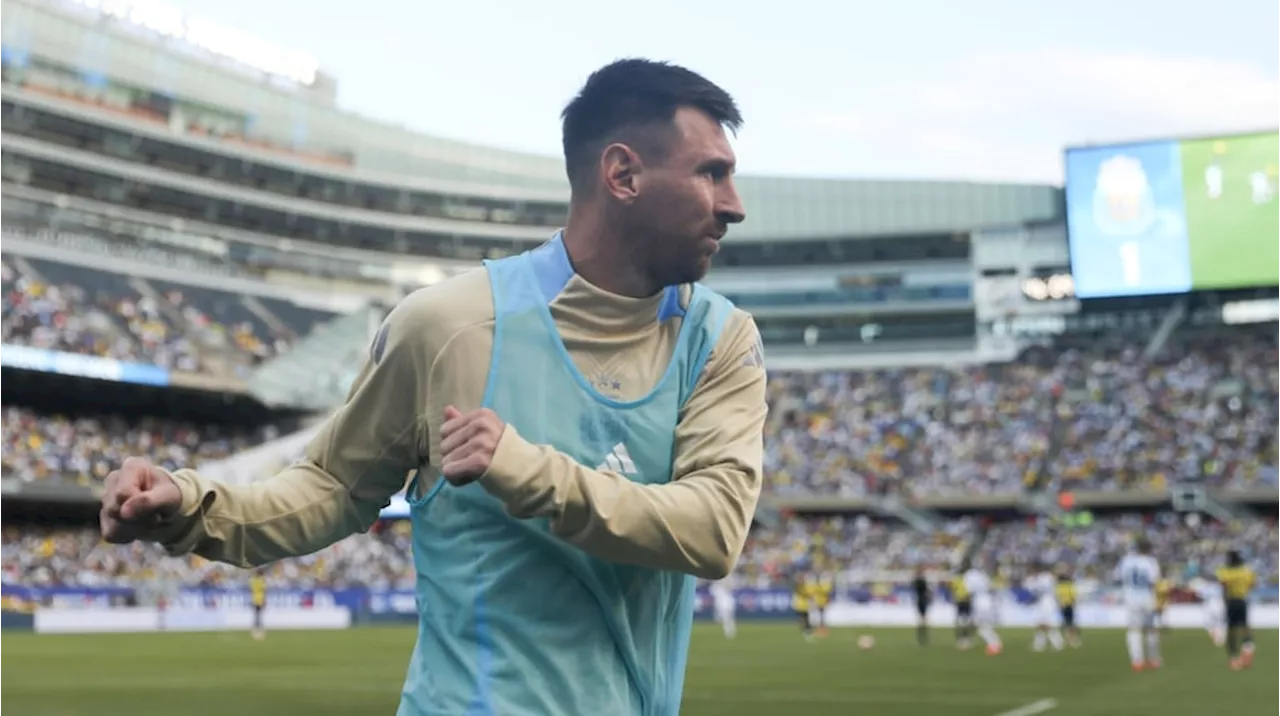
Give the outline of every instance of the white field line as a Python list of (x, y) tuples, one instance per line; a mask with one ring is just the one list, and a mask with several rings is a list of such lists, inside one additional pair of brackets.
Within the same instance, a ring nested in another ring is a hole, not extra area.
[(1042, 699), (1011, 710), (1002, 712), (995, 716), (1035, 716), (1051, 710), (1058, 706), (1058, 702), (1054, 699)]

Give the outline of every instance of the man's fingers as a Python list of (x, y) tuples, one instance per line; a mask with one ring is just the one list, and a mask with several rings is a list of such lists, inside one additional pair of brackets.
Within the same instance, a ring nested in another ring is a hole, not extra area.
[(478, 421), (472, 421), (462, 423), (447, 433), (442, 430), (442, 440), (440, 448), (442, 455), (448, 455), (469, 442), (484, 430), (484, 424)]
[(104, 514), (100, 516), (100, 526), (103, 539), (109, 543), (118, 544), (130, 541), (124, 533), (123, 526), (119, 521)]
[(467, 456), (445, 462), (442, 466), (441, 473), (451, 483), (459, 486), (467, 484), (480, 477), (485, 471), (484, 459), (482, 455), (472, 454)]
[(114, 491), (108, 495), (110, 504), (109, 506), (117, 510), (134, 497), (142, 492), (136, 485), (126, 484), (120, 484)]
[(121, 520), (134, 521), (151, 517), (158, 511), (158, 506), (155, 491), (147, 491), (134, 495), (120, 507)]

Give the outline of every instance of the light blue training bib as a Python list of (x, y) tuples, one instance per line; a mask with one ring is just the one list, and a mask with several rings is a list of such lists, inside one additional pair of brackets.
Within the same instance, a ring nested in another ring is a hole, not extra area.
[[(694, 604), (694, 579), (687, 575), (612, 563), (591, 556), (550, 534), (547, 519), (516, 520), (477, 483), (456, 489), (441, 479), (425, 497), (410, 488), (420, 624), (398, 714), (405, 716), (677, 716), (680, 706)], [(496, 315), (492, 358), (483, 402), (531, 443), (551, 445), (586, 466), (618, 473), (638, 483), (667, 483), (672, 477), (674, 434), (680, 408), (689, 397), (732, 308), (728, 300), (697, 284), (684, 308), (677, 287), (668, 288), (655, 321), (684, 319), (669, 368), (648, 396), (624, 403), (600, 395), (574, 365), (557, 331), (548, 306), (574, 274), (559, 233), (549, 243), (527, 253), (487, 263)]]

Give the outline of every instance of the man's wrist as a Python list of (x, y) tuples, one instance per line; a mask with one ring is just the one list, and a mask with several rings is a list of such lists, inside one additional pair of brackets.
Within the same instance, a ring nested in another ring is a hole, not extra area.
[(485, 490), (502, 501), (510, 509), (523, 503), (531, 496), (535, 486), (530, 484), (538, 472), (535, 467), (541, 459), (539, 447), (523, 439), (512, 425), (507, 424), (491, 458), (488, 470), (477, 480)]

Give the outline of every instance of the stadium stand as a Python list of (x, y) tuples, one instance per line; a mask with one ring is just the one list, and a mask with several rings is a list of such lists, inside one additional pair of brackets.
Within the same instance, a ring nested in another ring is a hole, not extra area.
[[(771, 378), (766, 492), (775, 496), (863, 496), (886, 491), (921, 497), (1014, 492), (1040, 484), (1104, 490), (1162, 488), (1169, 480), (1206, 482), (1217, 487), (1275, 486), (1275, 420), (1260, 419), (1276, 401), (1276, 337), (1266, 334), (1235, 333), (1235, 344), (1199, 339), (1173, 340), (1149, 362), (1130, 346), (1090, 354), (1073, 348), (1036, 348), (1014, 365), (959, 369), (913, 369), (865, 372), (782, 373)], [(976, 516), (950, 520), (927, 539), (903, 524), (853, 514), (831, 517), (799, 516), (754, 530), (739, 568), (742, 580), (762, 587), (783, 584), (793, 563), (812, 560), (856, 583), (866, 574), (906, 574), (918, 567), (943, 571), (976, 548), (1015, 575), (1042, 561), (1081, 566), (1113, 563), (1137, 531), (1153, 538), (1159, 559), (1189, 563), (1211, 562), (1229, 545), (1246, 546), (1265, 580), (1276, 580), (1275, 520), (1209, 521), (1193, 530), (1172, 513), (1132, 512), (1100, 517), (1084, 528), (1049, 519), (1007, 519), (988, 525)], [(4, 475), (24, 480), (95, 481), (127, 455), (146, 455), (168, 468), (201, 465), (281, 435), (277, 425), (249, 432), (148, 417), (134, 422), (120, 416), (64, 417), (8, 405), (4, 408)], [(164, 560), (159, 549), (98, 546), (89, 533), (45, 533), (39, 553), (67, 558), (62, 566), (25, 556), (38, 537), (19, 531), (6, 544), (6, 581), (33, 586), (50, 577), (60, 584), (89, 584), (64, 570), (81, 561), (107, 560), (120, 583), (145, 582)], [(287, 580), (300, 573), (326, 584), (406, 578), (404, 524), (391, 519), (370, 536), (356, 536), (317, 556), (272, 568), (272, 579)], [(190, 559), (171, 562), (175, 575), (192, 584), (234, 581), (235, 571)], [(1179, 417), (1209, 427), (1215, 441), (1176, 443)], [(1115, 444), (1109, 442), (1100, 416), (1124, 430)], [(1124, 422), (1126, 416), (1151, 402), (1160, 409), (1132, 413), (1147, 419)], [(981, 446), (1007, 446), (1010, 454), (980, 450)], [(1076, 456), (1087, 453), (1090, 462), (1082, 469)]]
[(136, 420), (120, 415), (69, 416), (38, 412), (17, 406), (3, 406), (3, 457), (0, 461), (5, 476), (28, 482), (39, 480), (66, 481), (85, 484), (102, 480), (128, 456), (146, 457), (168, 469), (199, 466), (203, 461), (222, 459), (254, 445), (278, 437), (280, 429), (277, 424), (258, 429), (230, 429), (216, 425), (200, 425), (183, 421), (147, 416)]
[[(140, 278), (63, 263), (29, 258), (20, 260), (24, 269), (4, 263), (3, 337), (6, 343), (112, 358), (190, 372), (214, 371), (216, 365), (228, 365), (239, 374), (267, 359), (285, 353), (292, 342), (333, 315), (268, 299), (256, 299), (256, 312), (244, 296), (172, 282)], [(228, 357), (228, 362), (210, 362), (209, 355)]]

